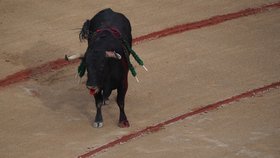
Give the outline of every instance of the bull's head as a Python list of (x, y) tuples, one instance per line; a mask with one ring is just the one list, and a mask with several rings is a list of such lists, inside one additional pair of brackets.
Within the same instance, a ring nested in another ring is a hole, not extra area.
[(91, 93), (94, 94), (98, 93), (103, 86), (104, 81), (105, 81), (109, 71), (106, 69), (108, 68), (107, 66), (108, 58), (112, 58), (118, 60), (120, 60), (122, 56), (114, 51), (90, 51), (85, 54), (85, 59), (87, 70), (87, 76), (88, 76), (86, 84), (87, 88), (90, 89)]

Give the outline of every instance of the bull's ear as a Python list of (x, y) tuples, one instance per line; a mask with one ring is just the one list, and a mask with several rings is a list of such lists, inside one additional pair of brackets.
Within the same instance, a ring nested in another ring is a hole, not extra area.
[(86, 20), (84, 23), (79, 35), (79, 38), (81, 42), (84, 40), (88, 40), (88, 38), (90, 35), (90, 29), (89, 31), (90, 27), (90, 22), (91, 24), (90, 20)]
[(119, 54), (114, 51), (107, 51), (105, 52), (106, 56), (106, 57), (110, 58), (114, 58), (120, 60), (122, 58), (120, 54)]

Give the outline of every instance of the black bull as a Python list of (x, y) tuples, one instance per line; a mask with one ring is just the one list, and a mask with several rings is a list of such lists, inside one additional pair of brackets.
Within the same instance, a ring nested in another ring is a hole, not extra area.
[(87, 86), (93, 94), (95, 99), (96, 109), (96, 115), (94, 125), (94, 127), (103, 127), (103, 119), (101, 111), (101, 107), (105, 104), (111, 94), (112, 90), (117, 89), (117, 102), (120, 111), (118, 127), (129, 127), (129, 123), (124, 109), (125, 105), (125, 96), (127, 91), (128, 85), (127, 77), (128, 73), (128, 62), (129, 52), (126, 51), (124, 47), (123, 41), (126, 41), (131, 48), (132, 43), (131, 26), (129, 21), (123, 14), (115, 12), (110, 9), (105, 9), (96, 14), (91, 20), (87, 20), (84, 24), (82, 29), (80, 33), (80, 40), (88, 40), (88, 46), (85, 54), (83, 60), (86, 66), (87, 70), (87, 74), (88, 78), (86, 84)]

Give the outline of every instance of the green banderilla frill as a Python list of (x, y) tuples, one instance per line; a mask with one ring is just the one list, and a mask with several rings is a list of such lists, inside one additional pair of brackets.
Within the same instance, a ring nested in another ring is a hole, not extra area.
[[(148, 71), (146, 67), (145, 68), (144, 63), (134, 50), (130, 47), (128, 43), (123, 38), (122, 41), (124, 45), (126, 50), (131, 53), (134, 58), (138, 64), (142, 66), (146, 71)], [(138, 78), (136, 77), (137, 73), (135, 69), (131, 63), (128, 55), (127, 54), (128, 66), (130, 71), (132, 75), (136, 78), (137, 82), (139, 82)]]
[(139, 65), (143, 66), (144, 64), (144, 63), (136, 53), (129, 45), (124, 39), (123, 42), (124, 43), (126, 48), (132, 55)]

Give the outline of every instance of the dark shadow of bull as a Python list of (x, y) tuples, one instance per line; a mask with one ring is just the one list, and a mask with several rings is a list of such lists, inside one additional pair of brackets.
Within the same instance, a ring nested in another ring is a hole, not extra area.
[(117, 102), (120, 111), (118, 127), (129, 127), (130, 125), (124, 110), (125, 104), (125, 97), (128, 87), (128, 64), (129, 52), (125, 50), (124, 41), (131, 47), (132, 43), (131, 26), (129, 21), (123, 14), (115, 12), (111, 9), (104, 9), (98, 13), (90, 20), (88, 20), (84, 23), (80, 33), (80, 40), (88, 40), (88, 46), (83, 58), (82, 57), (82, 62), (85, 66), (87, 71), (87, 80), (86, 84), (92, 95), (94, 95), (95, 100), (96, 108), (97, 109), (95, 118), (94, 127), (103, 127), (103, 119), (101, 109), (102, 105), (104, 105), (108, 99), (112, 91), (113, 90), (117, 89)]

